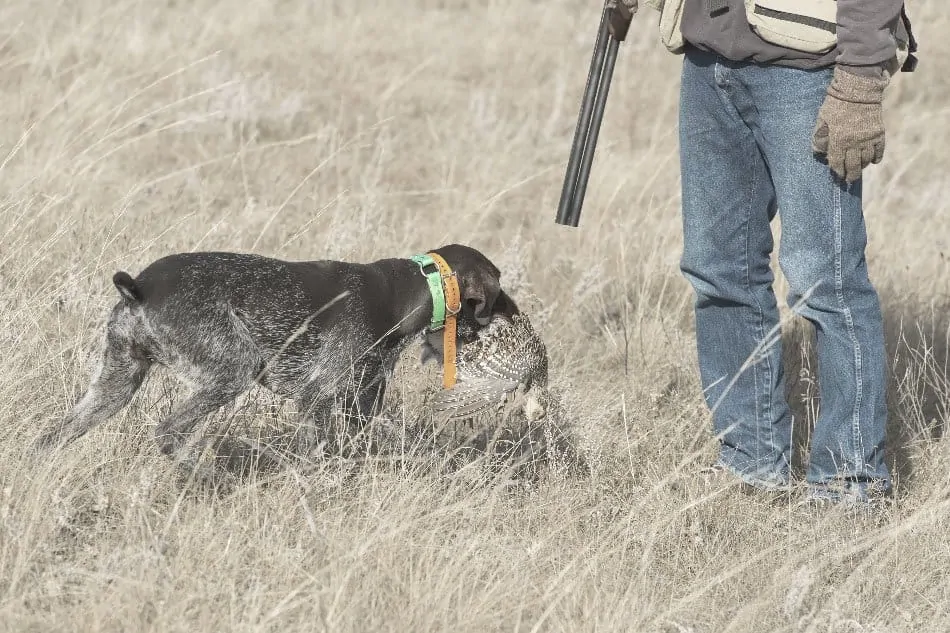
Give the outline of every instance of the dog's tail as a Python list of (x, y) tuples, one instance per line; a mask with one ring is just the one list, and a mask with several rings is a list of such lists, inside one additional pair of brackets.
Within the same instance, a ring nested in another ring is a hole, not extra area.
[(114, 284), (119, 292), (126, 301), (131, 304), (139, 303), (142, 299), (141, 290), (133, 278), (127, 272), (119, 271), (114, 274), (112, 279)]

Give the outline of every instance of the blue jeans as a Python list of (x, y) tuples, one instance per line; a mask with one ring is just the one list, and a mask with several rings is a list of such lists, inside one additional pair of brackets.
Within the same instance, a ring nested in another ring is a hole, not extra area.
[(815, 158), (810, 147), (812, 131), (831, 76), (831, 69), (805, 70), (733, 62), (690, 48), (685, 55), (681, 81), (680, 130), (684, 241), (681, 270), (695, 292), (695, 324), (700, 376), (720, 444), (719, 462), (752, 484), (783, 486), (789, 484), (793, 418), (785, 398), (779, 318), (770, 263), (773, 241), (770, 223), (777, 211), (781, 222), (780, 265), (790, 287), (788, 306), (816, 327), (820, 412), (812, 438), (806, 477), (814, 492), (868, 498), (871, 488), (890, 490), (890, 475), (884, 461), (886, 368), (882, 313), (876, 291), (869, 280), (865, 257), (866, 236), (860, 181), (848, 186), (835, 178), (827, 165)]

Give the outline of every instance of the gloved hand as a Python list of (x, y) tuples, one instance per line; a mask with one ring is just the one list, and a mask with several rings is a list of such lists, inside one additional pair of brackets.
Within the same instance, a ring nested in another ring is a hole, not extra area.
[(879, 77), (868, 77), (855, 74), (836, 66), (824, 101), (819, 111), (812, 139), (812, 148), (816, 153), (825, 155), (830, 169), (849, 184), (859, 179), (863, 169), (872, 163), (876, 164), (882, 162), (885, 145), (885, 135), (882, 104), (884, 90), (888, 82), (887, 76), (883, 74)]
[(612, 7), (616, 7), (620, 5), (624, 5), (630, 13), (631, 15), (635, 15), (638, 9), (638, 0), (610, 0), (610, 4), (608, 6)]

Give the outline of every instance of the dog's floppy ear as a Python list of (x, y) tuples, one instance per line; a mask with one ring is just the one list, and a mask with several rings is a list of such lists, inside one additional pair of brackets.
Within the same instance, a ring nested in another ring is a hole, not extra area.
[(450, 244), (435, 250), (447, 260), (457, 273), (461, 295), (462, 311), (480, 325), (485, 326), (489, 324), (493, 315), (500, 312), (510, 316), (517, 312), (517, 307), (503, 290), (500, 283), (501, 272), (491, 261), (478, 251), (470, 247), (458, 244)]

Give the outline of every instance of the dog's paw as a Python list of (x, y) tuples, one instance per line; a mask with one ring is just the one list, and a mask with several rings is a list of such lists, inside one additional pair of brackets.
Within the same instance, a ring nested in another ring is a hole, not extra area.
[(212, 492), (220, 496), (224, 496), (233, 492), (240, 483), (239, 478), (233, 473), (226, 469), (210, 464), (196, 465), (189, 460), (178, 462), (177, 467), (179, 481), (184, 485), (194, 484), (198, 489), (207, 492)]
[(30, 447), (31, 453), (35, 456), (41, 456), (66, 445), (79, 436), (67, 433), (67, 429), (66, 425), (56, 424), (49, 428), (36, 438)]
[(58, 432), (46, 432), (36, 438), (30, 446), (30, 451), (32, 455), (39, 456), (49, 452), (55, 447), (61, 443), (61, 434)]

